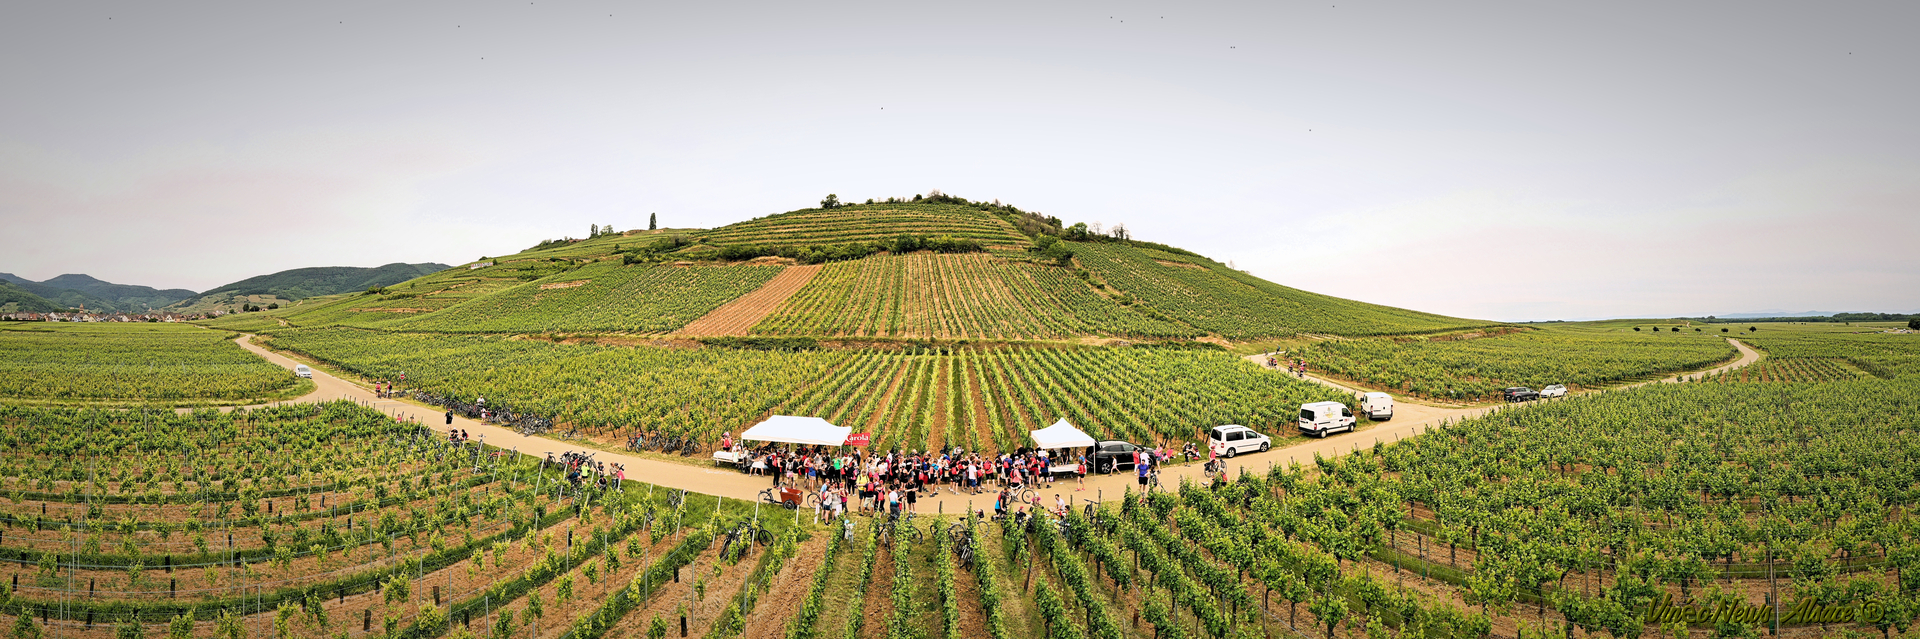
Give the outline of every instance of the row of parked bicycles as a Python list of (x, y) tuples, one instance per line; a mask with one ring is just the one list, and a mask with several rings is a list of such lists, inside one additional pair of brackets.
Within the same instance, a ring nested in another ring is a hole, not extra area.
[(664, 453), (691, 456), (702, 452), (699, 442), (690, 437), (663, 434), (636, 432), (628, 436), (625, 446), (628, 450), (639, 452), (652, 450)]
[(431, 405), (447, 408), (451, 411), (471, 419), (480, 419), (491, 424), (512, 429), (524, 435), (546, 434), (554, 429), (554, 424), (550, 419), (528, 413), (516, 413), (503, 406), (464, 401), (457, 398), (439, 395), (416, 389), (411, 394), (412, 399)]

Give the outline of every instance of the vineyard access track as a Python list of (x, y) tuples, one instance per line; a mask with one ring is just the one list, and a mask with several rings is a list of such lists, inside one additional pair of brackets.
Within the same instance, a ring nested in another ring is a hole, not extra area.
[(806, 285), (822, 269), (821, 265), (789, 266), (759, 288), (719, 307), (685, 326), (678, 334), (693, 337), (746, 336), (749, 329), (775, 310), (790, 297)]
[[(1454, 422), (1499, 410), (1505, 407), (1445, 408), (1400, 401), (1393, 420), (1359, 432), (1303, 441), (1262, 454), (1251, 454), (1228, 460), (1230, 473), (1265, 472), (1269, 464), (1310, 463), (1316, 454), (1329, 458), (1372, 446), (1376, 441), (1389, 442), (1412, 437), (1447, 420)], [(536, 456), (582, 448), (567, 442), (530, 436), (456, 415), (448, 426), (440, 409), (404, 401), (377, 398), (372, 391), (315, 368), (312, 373), (317, 390), (292, 402), (308, 402), (347, 399), (386, 411), (398, 418), (415, 420), (437, 432), (459, 429), (488, 444)], [(706, 468), (642, 458), (603, 450), (596, 452), (596, 460), (625, 465), (630, 479), (706, 494), (751, 501), (772, 482), (767, 478), (747, 475), (730, 468)], [(1083, 491), (1076, 491), (1072, 478), (1064, 478), (1040, 491), (1049, 502), (1055, 492), (1075, 503), (1105, 498), (1110, 493), (1116, 501), (1136, 482), (1130, 472), (1117, 475), (1089, 475)], [(918, 498), (920, 514), (954, 513), (991, 508), (994, 494), (968, 495), (942, 491)], [(1760, 354), (1739, 341), (1730, 340), (1741, 354), (1736, 361), (1710, 369), (1632, 385), (1675, 382), (1682, 377), (1702, 376), (1744, 367), (1760, 360)], [(1163, 486), (1177, 486), (1183, 480), (1203, 480), (1201, 464), (1168, 466), (1161, 475)], [(237, 338), (236, 343), (275, 364), (290, 369), (300, 362), (249, 342), (250, 334)], [(1354, 393), (1351, 388), (1309, 376), (1319, 382)]]

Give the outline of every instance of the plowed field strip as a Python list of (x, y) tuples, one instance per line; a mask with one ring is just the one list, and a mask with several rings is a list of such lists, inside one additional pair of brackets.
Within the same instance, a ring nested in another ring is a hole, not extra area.
[(822, 267), (818, 265), (788, 267), (761, 287), (717, 308), (686, 326), (680, 333), (689, 336), (746, 336), (748, 330), (808, 283)]

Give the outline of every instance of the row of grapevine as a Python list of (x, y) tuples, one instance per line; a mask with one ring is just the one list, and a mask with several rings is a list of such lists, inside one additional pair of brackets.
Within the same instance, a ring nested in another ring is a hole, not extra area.
[(1304, 360), (1312, 370), (1335, 377), (1423, 397), (1463, 400), (1499, 399), (1505, 387), (1528, 386), (1536, 389), (1549, 384), (1566, 384), (1569, 388), (1596, 387), (1698, 368), (1734, 358), (1738, 351), (1715, 334), (1644, 334), (1614, 330), (1548, 328), (1483, 337), (1449, 335), (1431, 339), (1377, 338), (1320, 341), (1289, 351), (1286, 358)]
[(955, 339), (1055, 339), (1086, 335), (1141, 336), (1193, 336), (1197, 331), (1143, 316), (1093, 292), (1085, 283), (1065, 276), (1059, 267), (1024, 266), (981, 254), (947, 255), (917, 254), (898, 256), (879, 256), (827, 265), (810, 283), (752, 329), (755, 334), (782, 335), (886, 336)]
[(651, 333), (671, 331), (764, 284), (782, 269), (778, 267), (742, 265), (707, 267), (681, 267), (662, 265), (624, 265), (616, 261), (600, 261), (576, 270), (565, 272), (390, 325), (392, 329), (461, 333), (620, 332)]
[(1714, 383), (1759, 382), (1792, 382), (1813, 383), (1843, 381), (1858, 379), (1867, 375), (1840, 358), (1770, 358), (1741, 368), (1706, 377), (1702, 381)]
[(881, 445), (924, 450), (949, 444), (1010, 449), (1023, 443), (1025, 433), (1065, 418), (1095, 435), (1149, 442), (1187, 439), (1216, 424), (1238, 423), (1284, 435), (1302, 402), (1350, 399), (1337, 391), (1270, 373), (1223, 352), (1152, 348), (1034, 348), (989, 346), (894, 350), (836, 350), (787, 353), (706, 349), (615, 348), (478, 337), (362, 333), (347, 329), (280, 331), (274, 345), (332, 361), (369, 377), (391, 379), (406, 371), (410, 383), (457, 398), (488, 397), (489, 404), (546, 415), (616, 438), (633, 431), (671, 433), (713, 442), (721, 431), (742, 428), (771, 413), (815, 416), (872, 433)]
[(1460, 319), (1346, 300), (1284, 287), (1207, 260), (1119, 244), (1094, 242), (1071, 244), (1076, 259), (1094, 279), (1121, 292), (1143, 309), (1141, 313), (1232, 339), (1244, 339), (1314, 333), (1356, 336), (1367, 335), (1421, 333), (1488, 325), (1488, 322)]
[(266, 399), (299, 395), (313, 386), (231, 342), (234, 335), (187, 325), (163, 323), (119, 324), (76, 324), (22, 323), (0, 327), (0, 398), (9, 398), (71, 402), (123, 402), (167, 405)]

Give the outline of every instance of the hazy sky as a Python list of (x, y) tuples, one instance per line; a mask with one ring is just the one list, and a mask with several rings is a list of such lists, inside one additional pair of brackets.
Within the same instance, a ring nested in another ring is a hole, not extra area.
[(287, 267), (435, 261), (456, 264), (607, 224), (642, 229), (651, 211), (668, 227), (707, 227), (812, 205), (830, 191), (849, 201), (940, 191), (1088, 222), (1124, 223), (1138, 238), (1189, 248), (1291, 287), (1459, 316), (1511, 320), (1783, 310), (1920, 311), (1920, 45), (1917, 2), (1645, 3), (1108, 2), (635, 3), (469, 2), (181, 3), (13, 2), (0, 7), (0, 269), (35, 279), (79, 271), (115, 282), (200, 290)]

